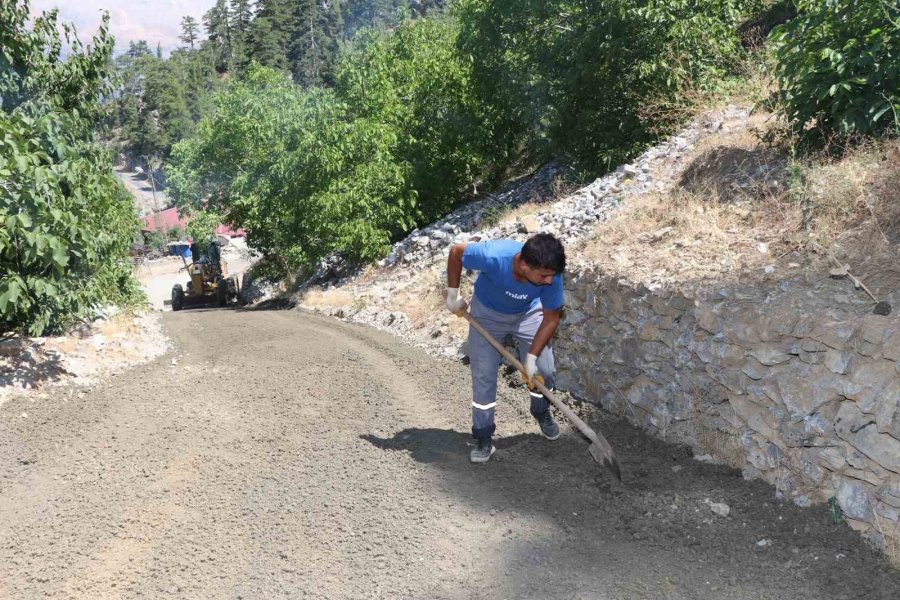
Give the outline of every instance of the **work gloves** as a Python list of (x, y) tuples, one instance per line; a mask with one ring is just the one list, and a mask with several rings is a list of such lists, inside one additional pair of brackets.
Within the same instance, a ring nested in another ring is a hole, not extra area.
[(450, 312), (460, 317), (463, 317), (467, 309), (467, 302), (459, 297), (459, 288), (449, 288), (448, 286), (446, 293), (446, 306)]
[(534, 381), (538, 381), (542, 384), (544, 383), (544, 379), (539, 373), (538, 368), (536, 363), (538, 358), (535, 354), (528, 353), (526, 358), (525, 367), (525, 371), (526, 383), (531, 391), (536, 388)]

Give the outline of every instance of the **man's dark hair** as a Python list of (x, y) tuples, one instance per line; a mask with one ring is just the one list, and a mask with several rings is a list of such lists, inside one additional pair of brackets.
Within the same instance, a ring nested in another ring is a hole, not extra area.
[(520, 256), (529, 266), (537, 268), (549, 268), (557, 273), (561, 273), (565, 270), (566, 259), (563, 245), (556, 237), (548, 233), (538, 233), (527, 240), (521, 251)]

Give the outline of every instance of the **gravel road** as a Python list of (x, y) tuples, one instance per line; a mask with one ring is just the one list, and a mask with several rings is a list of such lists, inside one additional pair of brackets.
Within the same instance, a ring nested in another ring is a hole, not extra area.
[[(731, 468), (695, 462), (687, 449), (661, 443), (597, 411), (580, 406), (581, 415), (606, 432), (622, 463), (626, 481), (617, 483), (588, 458), (585, 442), (566, 425), (560, 441), (544, 441), (527, 413), (527, 393), (520, 387), (502, 385), (498, 416), (499, 450), (487, 465), (469, 465), (469, 374), (461, 363), (435, 360), (390, 335), (295, 311), (195, 310), (165, 314), (175, 350), (90, 390), (63, 388), (44, 400), (12, 400), (0, 407), (0, 598), (188, 598), (461, 599), (465, 598), (698, 599), (893, 599), (900, 597), (900, 575), (844, 525), (832, 525), (823, 506), (806, 509), (776, 502), (771, 486), (745, 481)], [(710, 503), (727, 503), (729, 515), (715, 514)]]

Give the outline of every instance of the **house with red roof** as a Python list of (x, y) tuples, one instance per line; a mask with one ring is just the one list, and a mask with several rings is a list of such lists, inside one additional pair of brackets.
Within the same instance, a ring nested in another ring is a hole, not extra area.
[[(143, 223), (142, 232), (161, 231), (167, 231), (175, 227), (179, 227), (185, 230), (187, 229), (188, 219), (178, 214), (177, 208), (173, 207), (141, 217)], [(245, 237), (245, 231), (241, 228), (236, 229), (229, 225), (223, 225), (217, 226), (215, 234), (230, 237)]]

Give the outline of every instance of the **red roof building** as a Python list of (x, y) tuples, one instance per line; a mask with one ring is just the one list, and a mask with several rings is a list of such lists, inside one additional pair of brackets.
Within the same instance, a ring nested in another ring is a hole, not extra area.
[[(185, 230), (187, 229), (188, 219), (181, 217), (178, 213), (177, 208), (173, 207), (162, 211), (141, 217), (143, 225), (141, 230), (145, 232), (159, 230), (166, 231), (174, 227), (179, 227)], [(215, 234), (230, 237), (245, 237), (245, 230), (241, 229), (234, 229), (228, 225), (219, 225), (216, 229)]]

